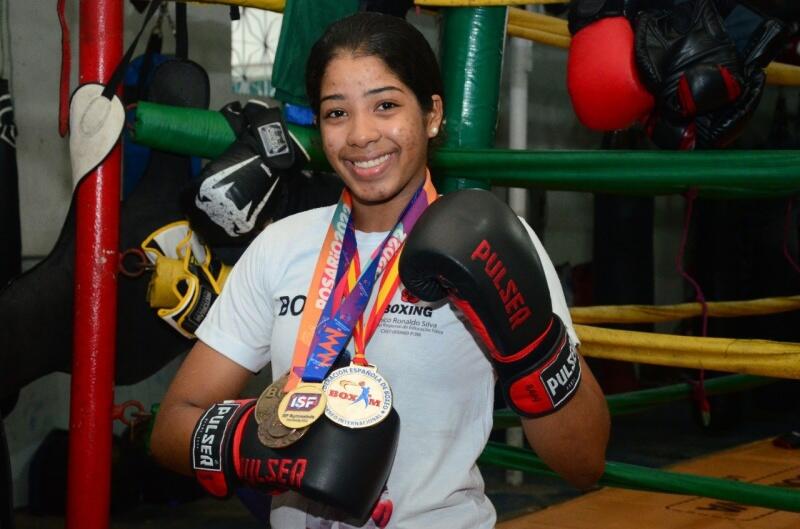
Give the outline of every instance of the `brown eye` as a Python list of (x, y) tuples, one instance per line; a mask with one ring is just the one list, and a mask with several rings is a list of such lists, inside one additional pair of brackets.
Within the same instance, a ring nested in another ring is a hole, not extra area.
[(378, 105), (377, 109), (383, 111), (390, 110), (399, 106), (395, 103), (394, 102), (384, 101), (386, 102), (382, 102)]
[(324, 114), (324, 119), (334, 119), (342, 117), (345, 115), (345, 112), (339, 109), (335, 109), (328, 112)]

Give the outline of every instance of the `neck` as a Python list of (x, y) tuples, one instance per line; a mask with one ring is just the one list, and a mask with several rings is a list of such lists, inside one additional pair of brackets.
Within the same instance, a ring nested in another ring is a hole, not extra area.
[(353, 222), (356, 229), (363, 232), (385, 232), (393, 229), (406, 206), (413, 197), (415, 192), (424, 181), (426, 173), (422, 172), (421, 177), (412, 179), (397, 195), (388, 200), (380, 202), (363, 202), (353, 195)]
[(353, 201), (353, 221), (356, 229), (363, 232), (383, 232), (391, 230), (396, 224), (407, 202), (399, 204), (393, 201), (375, 204), (363, 203), (354, 198)]

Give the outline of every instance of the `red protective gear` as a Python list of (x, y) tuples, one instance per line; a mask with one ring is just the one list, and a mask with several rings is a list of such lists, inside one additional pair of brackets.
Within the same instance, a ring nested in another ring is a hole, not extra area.
[(615, 16), (601, 19), (582, 28), (573, 36), (569, 51), (567, 70), (567, 86), (574, 110), (581, 123), (592, 130), (605, 131), (626, 129), (651, 112), (654, 105), (654, 98), (640, 80), (634, 58), (634, 34), (630, 22), (624, 16)]

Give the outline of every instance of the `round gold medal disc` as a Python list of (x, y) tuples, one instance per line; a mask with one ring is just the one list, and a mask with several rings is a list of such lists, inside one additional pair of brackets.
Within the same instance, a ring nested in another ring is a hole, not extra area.
[(327, 399), (325, 414), (329, 419), (338, 424), (352, 429), (366, 428), (379, 423), (389, 415), (392, 407), (392, 393), (387, 381), (381, 376), (373, 366), (352, 365), (334, 371), (324, 380), (323, 389)]
[(297, 387), (285, 395), (278, 406), (277, 415), (279, 421), (288, 428), (302, 428), (310, 425), (323, 415), (325, 410), (326, 400), (320, 383), (307, 383), (301, 382)]
[(254, 413), (256, 422), (260, 424), (266, 420), (269, 416), (275, 414), (279, 404), (284, 395), (283, 389), (288, 379), (288, 373), (271, 384), (263, 391), (257, 400)]
[(283, 388), (288, 380), (288, 373), (271, 384), (262, 392), (257, 401), (254, 413), (255, 419), (258, 424), (258, 436), (262, 444), (271, 448), (281, 448), (291, 445), (303, 436), (306, 429), (292, 429), (284, 427), (277, 419), (277, 410), (281, 400), (284, 396)]

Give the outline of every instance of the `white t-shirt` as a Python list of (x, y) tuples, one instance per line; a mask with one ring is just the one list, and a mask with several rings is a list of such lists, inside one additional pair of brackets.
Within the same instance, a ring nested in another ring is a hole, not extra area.
[[(491, 432), (495, 377), (486, 356), (449, 303), (432, 304), (403, 302), (400, 284), (366, 350), (367, 358), (390, 384), (401, 426), (396, 456), (383, 499), (392, 501), (393, 511), (387, 528), (470, 529), (495, 527), (496, 512), (484, 492), (484, 482), (475, 463)], [(269, 226), (257, 237), (236, 264), (222, 292), (196, 334), (205, 343), (255, 373), (271, 362), (274, 380), (289, 370), (307, 291), (335, 205), (295, 214)], [(325, 515), (319, 506), (290, 491), (273, 498), (271, 522), (274, 529), (344, 529), (349, 526), (315, 517)], [(573, 343), (578, 343), (555, 269), (534, 232), (526, 225), (543, 265), (551, 293), (553, 309), (567, 325)], [(365, 266), (374, 250), (387, 234), (355, 232), (360, 261)], [(371, 520), (365, 527), (376, 527)]]

